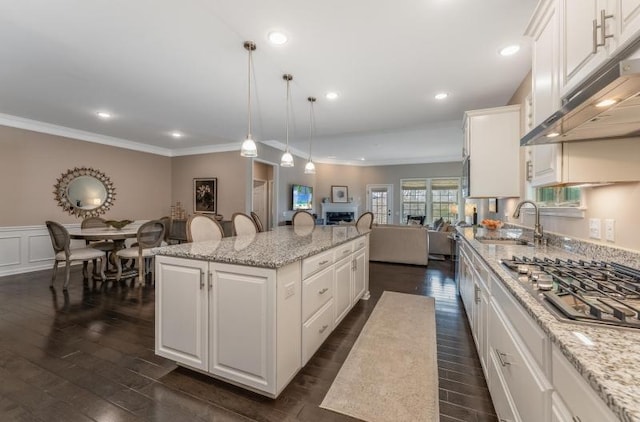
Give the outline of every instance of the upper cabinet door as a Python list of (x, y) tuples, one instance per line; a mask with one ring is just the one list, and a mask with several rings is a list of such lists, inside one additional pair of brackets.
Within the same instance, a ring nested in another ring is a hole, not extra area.
[[(561, 36), (561, 92), (563, 96), (567, 94), (602, 64), (606, 61), (614, 47), (616, 41), (613, 37), (607, 38), (607, 36), (613, 35), (614, 21), (611, 10), (607, 8), (606, 2), (602, 0), (560, 0)], [(604, 29), (602, 25), (602, 11), (604, 11)]]
[[(527, 32), (533, 37), (532, 78), (532, 119), (533, 127), (537, 126), (559, 109), (560, 103), (559, 99), (558, 70), (559, 66), (558, 53), (558, 15), (555, 2), (549, 2), (537, 12), (536, 18)], [(532, 128), (526, 128), (527, 132)]]
[(624, 45), (629, 41), (635, 39), (640, 32), (640, 0), (614, 0), (614, 2), (618, 11), (619, 17), (616, 17), (619, 35), (619, 44)]

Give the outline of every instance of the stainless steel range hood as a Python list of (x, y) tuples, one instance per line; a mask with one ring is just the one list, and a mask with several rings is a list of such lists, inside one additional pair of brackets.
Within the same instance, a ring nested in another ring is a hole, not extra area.
[[(563, 100), (562, 108), (524, 136), (521, 140), (521, 146), (584, 140), (636, 137), (640, 136), (640, 59), (630, 59), (616, 62), (591, 78)], [(602, 106), (604, 100), (613, 100), (614, 104), (607, 106)]]

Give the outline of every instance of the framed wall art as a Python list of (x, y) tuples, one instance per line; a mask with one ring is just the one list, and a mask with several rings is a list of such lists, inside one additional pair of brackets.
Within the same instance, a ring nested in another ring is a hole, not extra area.
[(346, 186), (331, 186), (331, 202), (336, 203), (347, 203), (348, 201), (348, 187)]
[(217, 178), (193, 178), (194, 211), (195, 213), (216, 214), (217, 212)]

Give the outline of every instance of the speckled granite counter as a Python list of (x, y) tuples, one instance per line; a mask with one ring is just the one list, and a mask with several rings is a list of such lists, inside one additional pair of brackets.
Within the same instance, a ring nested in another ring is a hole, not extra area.
[(210, 241), (167, 246), (153, 249), (155, 254), (233, 264), (267, 268), (278, 268), (318, 253), (364, 235), (370, 231), (360, 232), (354, 226), (329, 226), (301, 227), (283, 226), (267, 232), (259, 233), (254, 236), (243, 236), (224, 238), (220, 241)]
[[(500, 264), (499, 260), (513, 256), (561, 258), (593, 258), (598, 255), (600, 259), (616, 261), (615, 252), (610, 252), (604, 256), (599, 256), (599, 253), (589, 255), (577, 255), (562, 248), (551, 246), (538, 247), (495, 244), (485, 244), (476, 240), (476, 236), (491, 235), (482, 229), (465, 228), (458, 230), (464, 239), (485, 261), (516, 299), (547, 334), (553, 343), (558, 346), (564, 355), (616, 415), (623, 421), (640, 421), (640, 351), (640, 330), (611, 328), (586, 324), (571, 323), (560, 321), (541, 304)], [(637, 255), (622, 250), (619, 261), (636, 268), (640, 265)], [(589, 346), (578, 339), (572, 332), (582, 332), (592, 340), (594, 344)], [(637, 256), (634, 261), (628, 257)]]

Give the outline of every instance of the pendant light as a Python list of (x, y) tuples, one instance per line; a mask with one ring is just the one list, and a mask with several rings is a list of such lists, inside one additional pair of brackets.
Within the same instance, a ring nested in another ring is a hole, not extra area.
[(313, 97), (307, 97), (310, 104), (309, 142), (309, 154), (308, 161), (305, 166), (304, 173), (307, 174), (315, 174), (316, 172), (315, 166), (312, 160), (312, 146), (313, 134), (315, 127), (314, 104), (317, 98)]
[(241, 156), (246, 157), (257, 157), (257, 147), (251, 133), (251, 83), (252, 57), (252, 53), (256, 48), (256, 44), (252, 41), (247, 41), (244, 43), (244, 47), (248, 52), (248, 126), (247, 138), (243, 142), (241, 148)]
[(294, 78), (289, 74), (284, 74), (283, 78), (286, 82), (286, 144), (286, 148), (284, 153), (281, 159), (281, 167), (294, 167), (293, 157), (289, 150), (289, 120), (290, 98), (290, 81)]

